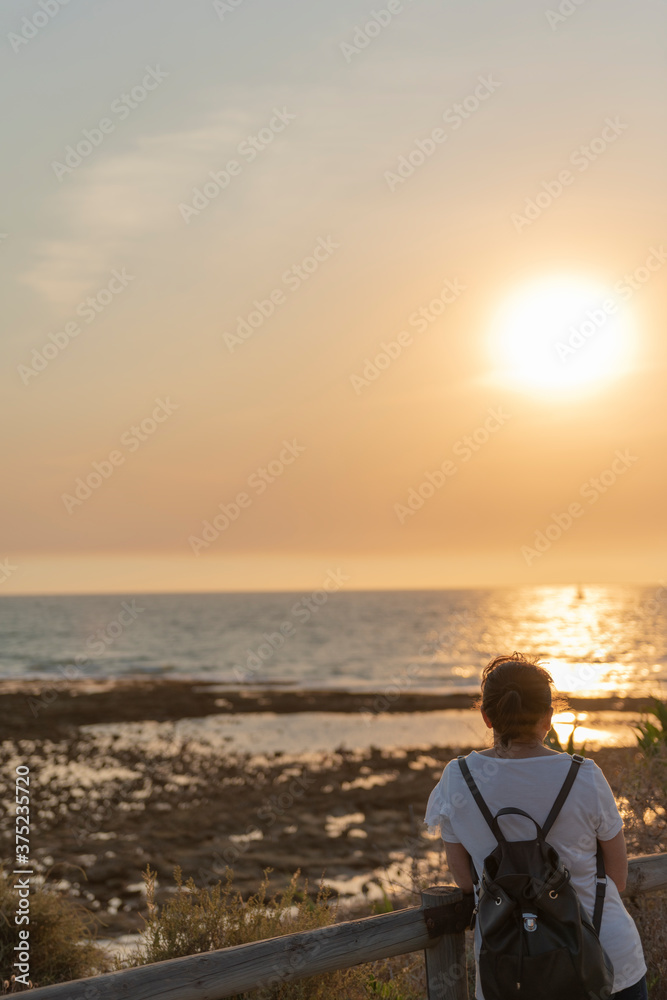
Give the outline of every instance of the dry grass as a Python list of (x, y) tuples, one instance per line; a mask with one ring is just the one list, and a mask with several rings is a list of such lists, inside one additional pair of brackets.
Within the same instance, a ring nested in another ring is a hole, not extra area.
[[(30, 975), (33, 986), (43, 986), (97, 974), (108, 966), (107, 954), (93, 941), (93, 924), (87, 911), (81, 906), (63, 897), (48, 887), (41, 887), (32, 883), (30, 889), (30, 923), (29, 927)], [(19, 897), (14, 885), (16, 877), (0, 869), (0, 984), (3, 992), (10, 992), (14, 989), (13, 980), (15, 953), (14, 949), (19, 943), (19, 929), (14, 919)], [(16, 991), (24, 989), (21, 984), (16, 984)]]
[(644, 894), (636, 899), (625, 900), (627, 908), (635, 920), (642, 942), (647, 968), (647, 978), (650, 1000), (667, 1000), (667, 891)]
[[(145, 874), (148, 910), (142, 944), (138, 952), (128, 960), (118, 963), (119, 967), (141, 965), (327, 926), (336, 922), (336, 910), (331, 901), (332, 891), (322, 883), (313, 899), (306, 879), (302, 885), (298, 871), (292, 878), (286, 890), (270, 895), (269, 870), (265, 871), (258, 891), (245, 901), (233, 885), (233, 872), (228, 869), (225, 880), (213, 886), (197, 887), (193, 880), (183, 881), (181, 871), (177, 868), (174, 874), (177, 891), (159, 908), (155, 901), (155, 872), (148, 870)], [(355, 1000), (377, 997), (383, 1000), (421, 1000), (425, 992), (423, 956), (419, 953), (292, 982), (271, 984), (241, 996), (258, 1000), (328, 1000), (332, 996)]]
[[(647, 752), (636, 752), (611, 782), (624, 819), (629, 854), (634, 855), (667, 852), (667, 745), (661, 740)], [(648, 893), (625, 902), (635, 920), (641, 937), (648, 969), (647, 978), (651, 1000), (667, 1000), (667, 891)]]
[(632, 756), (611, 783), (624, 819), (626, 840), (630, 854), (649, 854), (667, 851), (667, 745), (663, 745), (647, 756), (639, 751)]

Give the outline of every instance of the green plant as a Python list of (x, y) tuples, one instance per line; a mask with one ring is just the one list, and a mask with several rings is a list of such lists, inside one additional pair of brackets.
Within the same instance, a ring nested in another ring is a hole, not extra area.
[(374, 973), (371, 973), (366, 982), (366, 988), (368, 996), (374, 998), (381, 998), (381, 1000), (405, 1000), (406, 996), (400, 983), (393, 980), (384, 980), (378, 979)]
[(393, 912), (394, 906), (385, 889), (381, 885), (382, 900), (377, 900), (373, 903), (371, 912), (374, 914)]
[[(94, 924), (91, 918), (81, 905), (64, 898), (47, 885), (36, 885), (33, 879), (30, 884), (29, 973), (33, 986), (44, 986), (99, 974), (109, 967), (109, 956), (93, 939)], [(22, 972), (13, 967), (17, 953), (15, 949), (20, 943), (19, 931), (25, 926), (15, 924), (15, 913), (18, 907), (19, 895), (15, 887), (18, 877), (0, 868), (0, 983), (4, 980), (11, 982), (13, 974)]]
[[(645, 756), (655, 754), (659, 747), (667, 745), (667, 704), (654, 696), (651, 707), (647, 708), (647, 715), (633, 727), (636, 732), (636, 737), (639, 748)], [(649, 719), (648, 715), (652, 715), (657, 719), (659, 726)]]

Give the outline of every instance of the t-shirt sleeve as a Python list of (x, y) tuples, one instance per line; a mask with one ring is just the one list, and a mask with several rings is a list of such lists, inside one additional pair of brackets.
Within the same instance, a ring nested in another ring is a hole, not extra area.
[(453, 830), (450, 817), (452, 810), (449, 792), (451, 770), (448, 765), (444, 770), (442, 777), (431, 793), (428, 802), (424, 821), (432, 832), (440, 832), (443, 840), (452, 843), (461, 843), (460, 839), (456, 835)]
[(593, 772), (597, 796), (596, 823), (596, 830), (597, 840), (608, 841), (618, 834), (623, 827), (623, 821), (619, 811), (611, 788), (602, 771), (596, 763)]

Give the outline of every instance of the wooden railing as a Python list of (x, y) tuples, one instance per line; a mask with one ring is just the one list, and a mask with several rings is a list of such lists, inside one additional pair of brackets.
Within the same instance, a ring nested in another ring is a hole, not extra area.
[[(425, 955), (429, 1000), (467, 1000), (467, 975), (464, 932), (471, 918), (472, 902), (456, 888), (437, 886), (422, 892), (422, 905), (316, 929), (153, 964), (30, 991), (30, 1000), (219, 1000), (247, 991), (316, 974), (328, 973), (363, 963), (421, 950)], [(667, 853), (630, 859), (626, 897), (667, 887)]]

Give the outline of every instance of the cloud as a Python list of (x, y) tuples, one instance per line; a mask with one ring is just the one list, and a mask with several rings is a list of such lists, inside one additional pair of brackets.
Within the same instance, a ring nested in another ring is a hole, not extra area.
[(221, 116), (210, 124), (192, 129), (138, 138), (132, 150), (104, 156), (104, 150), (95, 151), (97, 158), (83, 164), (62, 181), (51, 202), (51, 224), (58, 237), (46, 237), (37, 241), (32, 251), (33, 263), (21, 273), (21, 280), (57, 308), (70, 308), (103, 281), (113, 267), (127, 266), (139, 242), (145, 237), (176, 230), (183, 225), (176, 208), (208, 170), (229, 158), (230, 145), (239, 142), (239, 114)]

